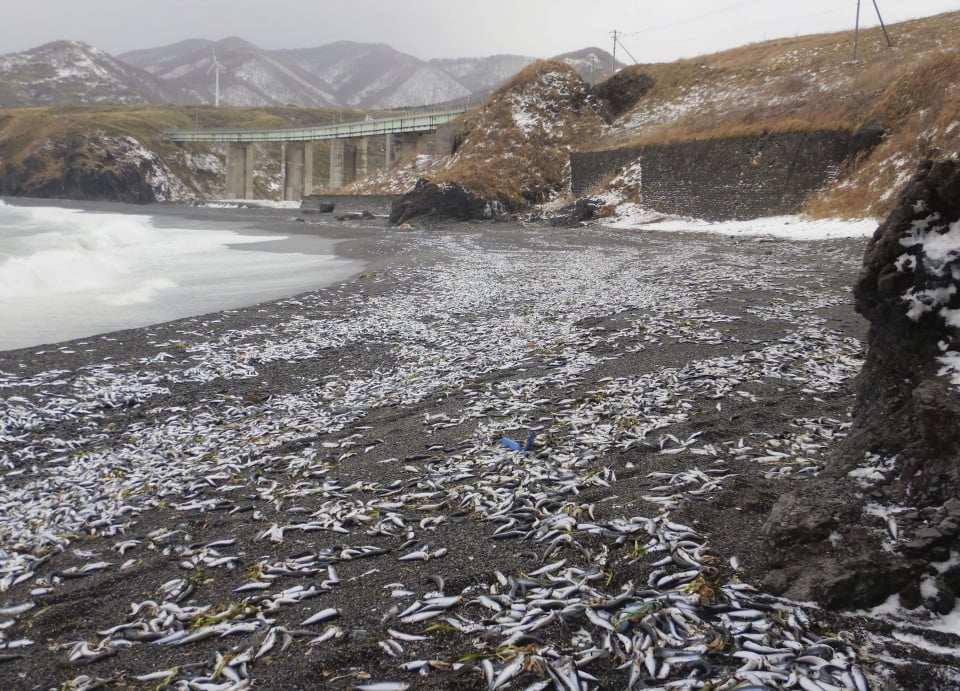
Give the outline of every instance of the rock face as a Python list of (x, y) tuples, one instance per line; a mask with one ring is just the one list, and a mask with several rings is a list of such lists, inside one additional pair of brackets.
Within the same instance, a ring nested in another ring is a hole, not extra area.
[(628, 67), (619, 71), (608, 79), (595, 87), (596, 96), (606, 105), (605, 120), (610, 121), (626, 112), (636, 104), (655, 84), (654, 79), (643, 72), (637, 67)]
[[(877, 605), (896, 592), (905, 607), (925, 606), (941, 614), (949, 612), (960, 595), (960, 580), (952, 569), (945, 572), (930, 565), (947, 560), (958, 545), (960, 514), (960, 160), (923, 161), (888, 219), (879, 228), (867, 247), (861, 272), (854, 290), (857, 311), (870, 321), (867, 360), (856, 383), (858, 398), (852, 431), (828, 472), (778, 499), (762, 530), (769, 549), (769, 571), (765, 584), (771, 590), (799, 600), (813, 599), (833, 609)], [(869, 459), (879, 459), (887, 472), (884, 480), (865, 489), (848, 475), (853, 468), (870, 467)]]
[(435, 184), (421, 179), (412, 191), (404, 195), (392, 204), (388, 222), (396, 226), (414, 218), (424, 218), (432, 220), (451, 220), (460, 221), (493, 219), (505, 213), (504, 205), (498, 201), (485, 199), (469, 191), (461, 185), (454, 183)]
[(876, 232), (866, 251), (863, 268), (854, 291), (857, 311), (870, 321), (868, 359), (860, 376), (855, 428), (847, 444), (841, 470), (860, 462), (866, 452), (901, 456), (900, 489), (924, 505), (936, 505), (960, 493), (960, 324), (960, 160), (926, 160), (902, 194), (896, 208)]
[(110, 136), (96, 132), (89, 135), (74, 135), (47, 142), (43, 147), (25, 157), (20, 163), (7, 162), (0, 176), (0, 193), (12, 196), (26, 196), (83, 200), (102, 200), (141, 204), (162, 201), (179, 201), (191, 196), (189, 190), (177, 177), (170, 173), (157, 155), (145, 148), (134, 138), (127, 136)]

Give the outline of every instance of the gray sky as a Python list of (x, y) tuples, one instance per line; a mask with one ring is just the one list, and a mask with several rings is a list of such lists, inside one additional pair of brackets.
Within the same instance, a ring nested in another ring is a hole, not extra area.
[[(593, 45), (612, 49), (611, 31), (622, 32), (622, 44), (638, 62), (670, 61), (773, 38), (846, 30), (852, 35), (858, 0), (689, 0), (679, 3), (665, 0), (339, 0), (7, 0), (0, 23), (0, 54), (24, 50), (58, 39), (81, 40), (115, 55), (131, 49), (157, 47), (190, 38), (219, 39), (236, 35), (264, 48), (304, 48), (342, 40), (384, 43), (421, 58), (484, 56), (503, 52), (543, 58)], [(958, 0), (875, 0), (886, 24), (960, 9)], [(861, 27), (878, 25), (873, 0), (861, 0)], [(618, 56), (630, 62), (618, 46)]]

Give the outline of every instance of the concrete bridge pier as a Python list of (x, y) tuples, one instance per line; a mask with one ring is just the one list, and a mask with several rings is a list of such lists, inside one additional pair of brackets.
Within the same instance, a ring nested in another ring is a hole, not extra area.
[(345, 142), (343, 139), (331, 139), (329, 144), (330, 154), (330, 167), (328, 187), (332, 190), (338, 189), (344, 185)]
[(356, 153), (355, 178), (360, 178), (366, 176), (368, 172), (369, 150), (369, 143), (367, 138), (361, 138), (356, 141)]
[(254, 195), (253, 188), (254, 149), (254, 143), (230, 142), (227, 147), (225, 193), (227, 199), (253, 199)]
[(313, 193), (313, 149), (312, 142), (286, 142), (284, 148), (284, 201), (299, 201), (304, 196)]
[(330, 165), (329, 188), (333, 190), (348, 184), (367, 174), (369, 165), (369, 143), (367, 137), (357, 139), (330, 139)]

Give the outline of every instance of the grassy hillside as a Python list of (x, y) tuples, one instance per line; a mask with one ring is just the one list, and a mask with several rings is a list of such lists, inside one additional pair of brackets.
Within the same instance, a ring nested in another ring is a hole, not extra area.
[(960, 59), (955, 37), (960, 34), (960, 11), (887, 27), (894, 45), (888, 48), (880, 28), (861, 31), (857, 60), (853, 60), (853, 32), (816, 35), (770, 41), (685, 61), (629, 67), (653, 78), (654, 86), (631, 111), (619, 118), (588, 146), (604, 149), (625, 144), (661, 143), (767, 132), (843, 127), (880, 126), (886, 133), (884, 142), (865, 159), (850, 164), (836, 185), (808, 203), (808, 210), (815, 215), (882, 216), (892, 207), (896, 192), (924, 156), (957, 156), (960, 152), (957, 136), (960, 123)]

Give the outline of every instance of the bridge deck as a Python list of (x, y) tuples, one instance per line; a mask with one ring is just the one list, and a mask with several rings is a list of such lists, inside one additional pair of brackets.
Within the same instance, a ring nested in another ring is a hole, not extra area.
[(391, 118), (331, 125), (268, 129), (169, 130), (165, 132), (167, 139), (176, 142), (258, 142), (313, 141), (328, 139), (356, 138), (395, 133), (410, 133), (436, 130), (439, 126), (452, 121), (464, 113), (464, 109), (422, 114), (414, 114)]

